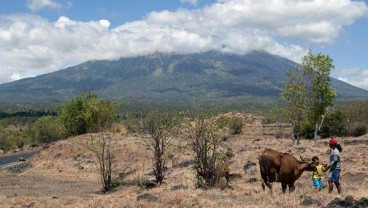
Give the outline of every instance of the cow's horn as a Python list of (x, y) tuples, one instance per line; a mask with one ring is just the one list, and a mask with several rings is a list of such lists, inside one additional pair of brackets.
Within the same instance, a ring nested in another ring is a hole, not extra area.
[(307, 159), (302, 156), (300, 156), (301, 161), (304, 161), (302, 162), (307, 161), (305, 160)]

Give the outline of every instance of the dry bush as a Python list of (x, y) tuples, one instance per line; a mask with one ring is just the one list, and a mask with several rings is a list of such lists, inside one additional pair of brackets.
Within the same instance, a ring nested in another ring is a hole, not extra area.
[(150, 136), (144, 140), (153, 153), (153, 162), (154, 164), (153, 171), (157, 183), (161, 184), (164, 179), (165, 166), (169, 153), (168, 151), (172, 144), (172, 134), (173, 130), (177, 124), (177, 120), (172, 116), (164, 112), (152, 111), (147, 116), (144, 121), (144, 128), (145, 132)]
[(230, 132), (233, 135), (237, 135), (242, 133), (242, 129), (244, 125), (243, 118), (241, 117), (232, 117), (230, 120), (229, 126)]
[(110, 134), (106, 133), (101, 133), (96, 136), (97, 135), (90, 135), (90, 136), (87, 140), (87, 142), (86, 147), (92, 152), (93, 152), (97, 159), (98, 163), (100, 177), (102, 186), (103, 186), (103, 191), (106, 192), (110, 191), (113, 187), (112, 178), (112, 163), (114, 155), (114, 149), (112, 145), (112, 137)]
[(203, 119), (199, 119), (190, 126), (189, 134), (189, 138), (191, 142), (194, 153), (194, 168), (196, 172), (197, 184), (198, 187), (205, 187), (203, 188), (212, 187), (217, 185), (222, 177), (225, 177), (228, 183), (229, 177), (229, 159), (226, 155), (225, 151), (222, 150), (223, 145), (223, 141), (221, 136), (218, 132), (218, 126), (214, 123)]

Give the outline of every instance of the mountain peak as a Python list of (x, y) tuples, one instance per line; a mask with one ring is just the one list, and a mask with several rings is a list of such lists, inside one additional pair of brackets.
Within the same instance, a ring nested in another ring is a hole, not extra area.
[[(225, 103), (229, 104), (234, 103), (248, 102), (255, 99), (272, 98), (277, 100), (287, 78), (286, 74), (287, 70), (296, 70), (296, 63), (264, 51), (254, 51), (244, 55), (231, 54), (217, 51), (209, 51), (204, 53), (186, 54), (153, 53), (149, 55), (115, 60), (90, 61), (82, 64), (52, 73), (11, 83), (0, 85), (0, 101), (5, 102), (34, 102), (64, 101), (82, 93), (92, 91), (108, 99), (123, 100), (134, 102), (154, 102), (187, 103), (208, 102), (221, 104)], [(368, 92), (332, 78), (333, 87), (337, 88), (338, 96), (343, 97), (359, 97), (368, 96)]]

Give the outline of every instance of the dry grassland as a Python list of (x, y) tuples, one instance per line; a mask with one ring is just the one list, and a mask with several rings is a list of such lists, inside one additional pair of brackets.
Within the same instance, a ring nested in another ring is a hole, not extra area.
[[(230, 183), (231, 187), (223, 189), (221, 187), (205, 190), (195, 188), (195, 182), (194, 171), (191, 166), (192, 156), (191, 148), (183, 135), (178, 134), (172, 149), (172, 154), (167, 164), (168, 168), (164, 184), (150, 190), (138, 185), (147, 180), (153, 180), (151, 164), (151, 153), (145, 145), (143, 139), (144, 135), (130, 134), (123, 132), (113, 133), (114, 148), (116, 152), (114, 174), (123, 183), (113, 192), (106, 194), (99, 193), (101, 188), (95, 159), (91, 153), (86, 150), (85, 145), (86, 135), (79, 136), (56, 142), (30, 159), (33, 168), (19, 174), (13, 174), (6, 172), (0, 172), (0, 201), (1, 207), (301, 207), (300, 203), (307, 198), (315, 199), (325, 205), (338, 196), (342, 199), (351, 194), (356, 200), (362, 197), (368, 197), (368, 136), (363, 136), (359, 138), (337, 138), (343, 143), (342, 162), (342, 180), (343, 194), (339, 196), (335, 188), (333, 195), (329, 195), (326, 188), (319, 193), (314, 190), (310, 172), (305, 172), (296, 183), (296, 189), (293, 193), (281, 194), (281, 184), (275, 183), (273, 196), (268, 190), (264, 192), (261, 187), (260, 177), (257, 158), (261, 151), (268, 148), (290, 153), (297, 157), (302, 156), (310, 158), (315, 155), (319, 156), (321, 162), (327, 163), (330, 157), (325, 153), (328, 148), (326, 140), (322, 140), (318, 148), (313, 146), (312, 142), (303, 140), (299, 146), (292, 146), (289, 139), (254, 134), (247, 132), (237, 136), (229, 136), (227, 143), (232, 149), (235, 155), (230, 166), (231, 173), (233, 177)], [(142, 200), (137, 200), (137, 197), (146, 193), (151, 194), (157, 197), (157, 201), (153, 202)], [(246, 171), (242, 168), (249, 161), (257, 164)]]

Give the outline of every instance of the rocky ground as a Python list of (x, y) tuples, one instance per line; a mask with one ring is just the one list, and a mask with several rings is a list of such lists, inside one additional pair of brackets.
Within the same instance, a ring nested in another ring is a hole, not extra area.
[(232, 148), (234, 155), (230, 168), (232, 176), (229, 189), (221, 187), (205, 190), (196, 188), (192, 160), (191, 148), (182, 134), (178, 133), (175, 138), (171, 156), (167, 164), (168, 168), (164, 183), (156, 187), (149, 182), (153, 179), (151, 164), (151, 154), (144, 141), (145, 136), (138, 134), (130, 134), (123, 131), (113, 134), (113, 144), (116, 156), (114, 160), (114, 176), (121, 184), (112, 192), (102, 195), (99, 176), (94, 155), (86, 149), (86, 139), (99, 134), (88, 134), (56, 142), (32, 157), (23, 168), (13, 170), (9, 169), (0, 171), (0, 197), (1, 207), (302, 207), (368, 207), (368, 153), (367, 149), (368, 135), (357, 138), (338, 138), (344, 149), (342, 153), (342, 163), (343, 167), (341, 181), (344, 194), (338, 195), (335, 189), (333, 194), (328, 194), (326, 188), (319, 192), (314, 191), (310, 172), (305, 172), (297, 182), (295, 193), (281, 194), (281, 184), (274, 184), (274, 195), (262, 190), (257, 158), (261, 151), (268, 147), (297, 156), (310, 157), (317, 155), (323, 163), (327, 163), (329, 158), (325, 151), (328, 149), (327, 140), (321, 140), (319, 147), (314, 147), (312, 142), (303, 140), (299, 146), (292, 146), (290, 140), (279, 136), (263, 135), (260, 129), (257, 133), (247, 131), (252, 127), (247, 125), (248, 130), (240, 135), (228, 137), (227, 144)]

